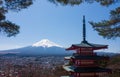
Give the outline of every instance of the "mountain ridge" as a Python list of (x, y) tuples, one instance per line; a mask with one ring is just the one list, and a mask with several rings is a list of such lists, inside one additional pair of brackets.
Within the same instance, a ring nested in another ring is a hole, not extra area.
[[(21, 55), (66, 55), (64, 54), (68, 55), (74, 52), (69, 51), (69, 52), (65, 50), (65, 48), (53, 42), (48, 40), (49, 39), (43, 39), (29, 46), (24, 47), (20, 48), (13, 49), (7, 50), (2, 50), (1, 49), (0, 54), (6, 54), (11, 53)], [(96, 52), (98, 56), (99, 55), (107, 55), (112, 56), (116, 54), (118, 53), (114, 53), (108, 52), (110, 53), (106, 52)]]
[(3, 50), (2, 53), (6, 54), (7, 53), (14, 53), (20, 55), (61, 55), (68, 54), (70, 53), (66, 52), (65, 48), (64, 48), (61, 46), (53, 42), (48, 40), (49, 39), (44, 39), (42, 40), (37, 42), (29, 46), (24, 47), (20, 48), (7, 50)]

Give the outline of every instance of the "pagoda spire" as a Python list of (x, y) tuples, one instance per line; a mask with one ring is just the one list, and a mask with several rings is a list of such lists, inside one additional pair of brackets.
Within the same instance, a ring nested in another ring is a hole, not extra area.
[(86, 27), (85, 20), (85, 16), (83, 16), (83, 41), (81, 41), (85, 43), (86, 41), (87, 43), (86, 38)]

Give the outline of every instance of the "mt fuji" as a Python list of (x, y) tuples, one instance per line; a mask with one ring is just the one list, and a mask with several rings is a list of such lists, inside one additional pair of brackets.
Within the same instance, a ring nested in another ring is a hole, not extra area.
[(8, 50), (0, 51), (0, 52), (5, 53), (13, 53), (19, 55), (64, 55), (69, 54), (65, 49), (65, 48), (53, 42), (48, 40), (49, 39), (44, 39), (35, 43), (30, 46), (25, 47), (21, 48)]
[(39, 46), (44, 47), (52, 47), (54, 46), (59, 47), (63, 47), (55, 43), (48, 40), (49, 39), (44, 39), (40, 41), (39, 41), (32, 45), (34, 47), (41, 47)]

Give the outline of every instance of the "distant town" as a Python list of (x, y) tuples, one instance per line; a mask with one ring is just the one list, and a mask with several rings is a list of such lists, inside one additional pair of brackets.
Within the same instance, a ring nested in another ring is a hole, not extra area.
[[(0, 77), (53, 77), (51, 76), (55, 77), (59, 77), (58, 76), (57, 72), (56, 74), (54, 73), (59, 71), (57, 70), (62, 70), (61, 68), (64, 63), (65, 63), (64, 58), (64, 56), (10, 56), (6, 55), (8, 56), (0, 56)], [(55, 75), (57, 76), (54, 76)]]

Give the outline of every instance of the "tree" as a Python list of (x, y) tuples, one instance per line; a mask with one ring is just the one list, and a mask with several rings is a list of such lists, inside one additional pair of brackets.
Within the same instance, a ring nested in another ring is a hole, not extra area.
[(31, 5), (33, 4), (33, 0), (0, 0), (0, 32), (6, 34), (8, 38), (9, 37), (14, 36), (19, 33), (19, 31), (20, 27), (14, 23), (10, 22), (12, 21), (7, 20), (5, 14), (6, 16), (6, 12), (7, 13), (10, 11), (18, 12), (22, 10), (22, 9), (26, 9), (27, 8)]
[[(109, 20), (103, 20), (99, 22), (95, 22), (91, 21), (89, 22), (92, 26), (98, 33), (100, 35), (104, 37), (105, 38), (110, 39), (120, 37), (120, 6), (115, 9), (110, 11), (110, 16)], [(119, 3), (119, 0), (48, 0), (51, 2), (55, 4), (67, 5), (71, 5), (74, 6), (75, 5), (79, 5), (85, 2), (92, 4), (92, 3), (96, 2), (103, 6), (108, 7), (111, 5), (116, 4), (114, 3)]]
[(116, 9), (111, 11), (110, 14), (110, 19), (108, 20), (103, 20), (100, 22), (94, 23), (96, 22), (90, 22), (90, 23), (97, 32), (98, 30), (99, 35), (103, 36), (104, 37), (109, 39), (113, 38), (120, 37), (120, 7), (116, 8)]

